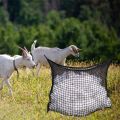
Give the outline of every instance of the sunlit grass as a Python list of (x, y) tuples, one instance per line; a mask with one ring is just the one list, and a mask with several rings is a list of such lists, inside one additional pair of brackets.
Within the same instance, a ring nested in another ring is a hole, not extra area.
[[(50, 70), (49, 68), (45, 68), (43, 67), (40, 73), (40, 76), (38, 77), (33, 76), (33, 72), (32, 71), (20, 70), (20, 75), (18, 79), (17, 78), (16, 71), (13, 75), (11, 79), (11, 83), (14, 91), (13, 97), (9, 97), (6, 85), (4, 88), (0, 93), (0, 120), (119, 120), (120, 118), (120, 66), (118, 65), (113, 65), (113, 64), (109, 67), (108, 74), (108, 79), (107, 77), (108, 82), (108, 86), (110, 97), (112, 101), (112, 107), (107, 109), (95, 112), (88, 116), (84, 117), (79, 117), (65, 116), (55, 112), (47, 112), (47, 106), (49, 98), (49, 93), (51, 86), (51, 79)], [(68, 63), (68, 65), (73, 66), (88, 66), (93, 64), (92, 62), (89, 64), (84, 63), (80, 63), (76, 62), (78, 63)]]

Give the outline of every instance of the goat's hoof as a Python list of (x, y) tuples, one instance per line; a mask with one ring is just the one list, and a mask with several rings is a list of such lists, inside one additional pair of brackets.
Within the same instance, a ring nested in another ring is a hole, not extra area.
[(13, 97), (13, 94), (9, 94), (9, 97)]
[(9, 96), (12, 97), (13, 95), (13, 93), (11, 92), (9, 92)]

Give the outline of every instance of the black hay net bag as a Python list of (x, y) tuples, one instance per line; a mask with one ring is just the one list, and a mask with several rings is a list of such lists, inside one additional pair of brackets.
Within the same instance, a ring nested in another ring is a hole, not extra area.
[(61, 113), (65, 115), (80, 116), (84, 116), (96, 111), (97, 110), (102, 109), (107, 107), (111, 107), (111, 102), (108, 96), (107, 89), (107, 80), (106, 82), (107, 71), (111, 61), (109, 60), (103, 63), (88, 67), (83, 68), (73, 67), (68, 67), (60, 65), (59, 65), (48, 59), (47, 59), (51, 67), (52, 73), (52, 85), (51, 90), (49, 96), (48, 111), (55, 111)]

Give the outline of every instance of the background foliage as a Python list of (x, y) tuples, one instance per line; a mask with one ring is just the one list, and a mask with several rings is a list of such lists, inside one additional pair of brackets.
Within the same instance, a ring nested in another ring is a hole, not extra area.
[(79, 60), (103, 60), (107, 58), (114, 56), (115, 61), (120, 62), (120, 10), (119, 5), (120, 7), (120, 1), (116, 0), (112, 1), (113, 0), (44, 0), (30, 0), (32, 1), (26, 0), (0, 0), (0, 53), (14, 54), (18, 54), (18, 50), (17, 45), (24, 46), (30, 49), (32, 43), (35, 39), (39, 40), (37, 45), (53, 47), (58, 47), (63, 48), (73, 44), (77, 45), (79, 48), (83, 49), (80, 56)]

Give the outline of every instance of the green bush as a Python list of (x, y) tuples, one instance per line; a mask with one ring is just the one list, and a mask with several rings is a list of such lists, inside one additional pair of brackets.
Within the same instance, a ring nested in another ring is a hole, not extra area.
[(19, 26), (19, 35), (20, 35), (18, 43), (20, 46), (24, 47), (24, 46), (30, 50), (31, 45), (34, 39), (36, 39), (37, 31), (34, 26), (29, 27)]
[(8, 23), (4, 26), (1, 25), (0, 28), (0, 53), (9, 54), (13, 55), (17, 53), (18, 53), (17, 43), (19, 38), (19, 33), (17, 29), (13, 24), (9, 23)]
[(5, 25), (9, 20), (9, 17), (7, 11), (4, 11), (6, 10), (2, 7), (0, 7), (0, 23), (1, 25)]
[(119, 41), (117, 37), (117, 36), (114, 31), (110, 31), (106, 26), (98, 22), (92, 21), (88, 21), (84, 22), (84, 25), (86, 37), (87, 38), (86, 45), (84, 39), (82, 42), (84, 45), (85, 52), (83, 52), (84, 56), (86, 56), (86, 59), (104, 59), (102, 60), (107, 59), (112, 57), (116, 54), (114, 54), (117, 50), (118, 41)]
[(76, 44), (76, 42), (79, 36), (80, 31), (81, 33), (80, 25), (80, 21), (74, 18), (70, 18), (68, 19), (64, 19), (61, 23), (61, 25), (60, 23), (56, 30), (56, 35), (57, 43), (56, 43), (58, 47), (63, 48), (71, 44)]

